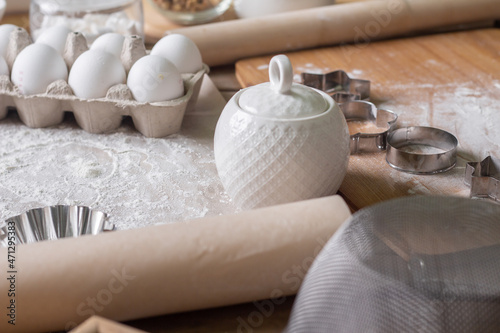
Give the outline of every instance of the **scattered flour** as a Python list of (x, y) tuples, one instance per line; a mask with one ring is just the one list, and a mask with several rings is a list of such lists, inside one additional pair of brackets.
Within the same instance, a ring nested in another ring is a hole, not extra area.
[(428, 154), (438, 154), (443, 153), (446, 151), (444, 150), (436, 147), (425, 145), (421, 145), (411, 144), (399, 148), (399, 150), (405, 152), (409, 153)]
[(428, 195), (432, 194), (431, 191), (421, 184), (416, 184), (414, 187), (408, 190), (408, 194), (413, 195)]
[(459, 154), (466, 159), (479, 161), (489, 155), (500, 157), (500, 84), (495, 85), (488, 90), (478, 88), (471, 82), (436, 85), (419, 84), (411, 85), (395, 85), (388, 89), (375, 82), (372, 87), (375, 90), (384, 90), (390, 97), (378, 104), (380, 108), (392, 110), (400, 115), (398, 120), (399, 126), (432, 126), (446, 130), (457, 136), (459, 143)]
[(213, 215), (232, 213), (236, 211), (220, 182), (215, 166), (213, 152), (213, 134), (218, 115), (186, 115), (182, 130), (179, 134), (160, 139), (146, 138), (135, 130), (130, 120), (126, 120), (120, 129), (111, 134), (99, 135), (87, 133), (78, 127), (73, 118), (69, 116), (60, 126), (43, 129), (31, 129), (22, 124), (16, 113), (9, 113), (8, 117), (0, 121), (0, 213), (1, 221), (32, 208), (58, 204), (75, 204), (86, 205), (108, 213), (111, 221), (120, 229), (138, 228), (149, 225), (173, 222)]
[(359, 76), (364, 74), (364, 71), (363, 71), (359, 69), (353, 69), (350, 73), (355, 76)]

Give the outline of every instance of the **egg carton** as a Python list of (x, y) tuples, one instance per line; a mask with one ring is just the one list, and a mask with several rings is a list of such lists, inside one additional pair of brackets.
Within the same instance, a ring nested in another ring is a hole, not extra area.
[[(140, 103), (135, 101), (130, 90), (126, 84), (120, 84), (110, 87), (105, 98), (95, 99), (82, 99), (74, 95), (67, 81), (59, 80), (50, 84), (45, 93), (34, 95), (22, 95), (17, 86), (12, 83), (9, 76), (0, 75), (0, 119), (6, 118), (9, 108), (15, 108), (22, 122), (29, 127), (34, 128), (48, 127), (60, 124), (63, 120), (65, 111), (72, 112), (79, 126), (86, 131), (92, 133), (104, 133), (111, 132), (120, 127), (124, 116), (131, 116), (136, 130), (148, 137), (164, 137), (175, 133), (180, 130), (185, 111), (194, 109), (199, 93), (204, 75), (209, 72), (208, 66), (204, 64), (202, 69), (193, 74), (182, 74), (185, 92), (182, 97), (167, 101), (151, 103)], [(127, 73), (137, 60), (148, 53), (141, 38), (137, 36), (127, 36), (120, 56)], [(24, 28), (19, 28), (11, 32), (6, 59), (10, 71), (16, 57), (24, 48), (32, 43), (31, 38)], [(88, 49), (86, 39), (81, 33), (75, 32), (68, 35), (64, 53), (64, 58), (69, 70), (77, 57)]]

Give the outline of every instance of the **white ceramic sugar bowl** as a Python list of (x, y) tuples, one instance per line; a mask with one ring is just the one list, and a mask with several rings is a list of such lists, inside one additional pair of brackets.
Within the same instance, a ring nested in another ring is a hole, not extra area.
[(269, 66), (270, 82), (261, 84), (244, 89), (235, 94), (225, 107), (217, 123), (214, 140), (215, 161), (220, 178), (228, 194), (238, 206), (246, 209), (302, 200), (333, 194), (338, 190), (347, 170), (349, 155), (349, 134), (345, 118), (338, 106), (327, 93), (293, 82), (293, 70), (289, 60), (284, 54), (273, 57)]

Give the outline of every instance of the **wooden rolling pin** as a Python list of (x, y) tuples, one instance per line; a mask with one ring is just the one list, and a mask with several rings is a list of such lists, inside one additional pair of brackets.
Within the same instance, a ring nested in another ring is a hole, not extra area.
[(242, 58), (343, 43), (358, 43), (362, 45), (378, 39), (403, 35), (412, 32), (447, 26), (493, 20), (500, 18), (500, 2), (496, 0), (378, 0), (372, 1), (342, 4), (255, 18), (235, 20), (170, 30), (166, 33), (179, 33), (191, 38), (199, 47), (205, 63), (211, 66), (230, 64)]
[[(115, 320), (127, 320), (183, 311), (228, 305), (271, 298), (277, 298), (296, 293), (307, 270), (315, 257), (335, 231), (351, 214), (341, 196), (323, 198), (243, 212), (233, 216), (220, 216), (139, 229), (113, 232), (100, 235), (17, 246), (14, 265), (17, 273), (7, 274), (7, 248), (0, 249), (0, 256), (4, 263), (1, 267), (9, 279), (3, 277), (0, 281), (1, 302), (3, 310), (0, 332), (46, 332), (72, 328), (91, 316), (96, 315)], [(9, 290), (13, 290), (15, 296), (9, 296)], [(14, 320), (15, 325), (8, 322)]]

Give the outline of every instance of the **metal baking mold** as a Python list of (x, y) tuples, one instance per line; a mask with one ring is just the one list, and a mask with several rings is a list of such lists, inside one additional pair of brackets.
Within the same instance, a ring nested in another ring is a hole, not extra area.
[(350, 136), (350, 148), (351, 154), (355, 154), (367, 152), (377, 152), (386, 150), (387, 142), (387, 134), (395, 125), (399, 116), (397, 114), (388, 110), (379, 109), (372, 103), (365, 101), (349, 101), (339, 104), (339, 105), (347, 121), (355, 121), (359, 120), (373, 122), (377, 127), (385, 129), (383, 131), (375, 133), (356, 133)]
[(108, 221), (108, 214), (95, 210), (85, 206), (65, 205), (57, 205), (40, 208), (31, 209), (17, 216), (9, 218), (5, 221), (6, 225), (0, 228), (0, 244), (5, 247), (9, 243), (10, 233), (13, 225), (15, 230), (14, 244), (27, 244), (47, 240), (54, 240), (62, 238), (78, 237), (84, 235), (95, 235), (105, 231), (110, 231), (114, 230), (114, 225)]
[(465, 178), (465, 182), (470, 188), (470, 198), (488, 198), (498, 202), (500, 202), (500, 160), (494, 159), (490, 155), (480, 162), (470, 162), (466, 164)]
[[(152, 103), (140, 103), (134, 100), (130, 91), (126, 84), (115, 85), (108, 90), (106, 97), (97, 99), (89, 100), (79, 98), (74, 95), (68, 83), (62, 79), (49, 85), (45, 93), (28, 96), (22, 95), (11, 81), (9, 76), (0, 76), (0, 119), (6, 118), (9, 107), (16, 109), (22, 122), (29, 127), (40, 128), (58, 125), (63, 121), (65, 111), (70, 111), (74, 114), (77, 124), (86, 131), (92, 133), (105, 133), (113, 131), (120, 127), (124, 116), (131, 116), (136, 130), (148, 137), (164, 137), (175, 133), (180, 130), (185, 112), (193, 109), (196, 104), (204, 75), (209, 72), (208, 66), (204, 65), (201, 70), (193, 74), (182, 74), (185, 94), (179, 98), (168, 101)], [(135, 36), (127, 36), (124, 43), (121, 60), (126, 70), (130, 69), (135, 61), (147, 54), (142, 38)], [(9, 50), (7, 61), (10, 70), (17, 55), (32, 42), (27, 31), (19, 27), (11, 33), (8, 46)], [(64, 57), (66, 63), (69, 69), (78, 56), (87, 48), (86, 41), (83, 35), (79, 33), (70, 33), (67, 40)]]
[[(453, 168), (456, 164), (456, 152), (458, 144), (457, 138), (450, 133), (443, 130), (431, 127), (414, 126), (412, 127), (401, 128), (390, 132), (387, 137), (387, 151), (386, 160), (390, 166), (400, 171), (418, 174), (434, 174), (444, 172)], [(430, 147), (430, 152), (411, 151), (412, 146), (420, 147)]]
[(361, 79), (352, 79), (344, 70), (338, 70), (324, 74), (308, 73), (302, 73), (301, 75), (302, 83), (307, 86), (321, 90), (328, 94), (338, 103), (342, 103), (355, 100), (367, 100), (370, 96), (370, 81)]

